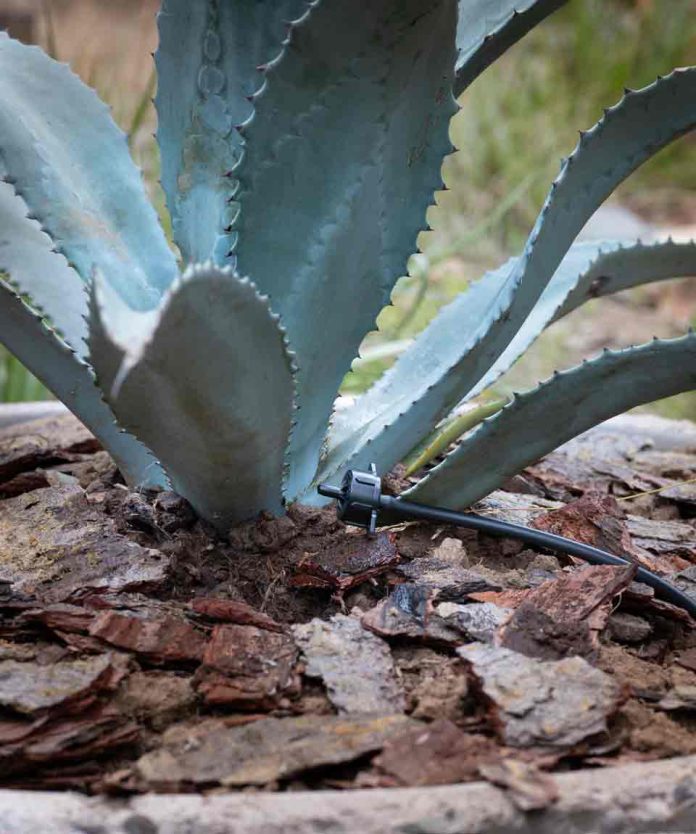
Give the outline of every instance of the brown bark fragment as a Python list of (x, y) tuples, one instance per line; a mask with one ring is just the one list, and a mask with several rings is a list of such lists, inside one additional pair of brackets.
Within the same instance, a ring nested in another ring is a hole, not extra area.
[(285, 630), (284, 626), (246, 603), (237, 600), (209, 597), (200, 597), (192, 600), (190, 605), (193, 612), (212, 620), (242, 625), (250, 625), (271, 631), (281, 632)]
[(243, 726), (229, 727), (221, 720), (210, 720), (194, 725), (173, 727), (165, 733), (162, 748), (142, 756), (136, 765), (136, 775), (146, 787), (162, 790), (170, 790), (183, 785), (222, 785), (227, 786), (262, 785), (289, 778), (318, 767), (345, 763), (382, 748), (387, 740), (411, 725), (411, 720), (401, 715), (389, 716), (342, 717), (334, 716), (305, 716), (293, 718), (265, 718)]
[(143, 547), (116, 532), (114, 522), (97, 507), (90, 505), (82, 489), (73, 485), (39, 490), (0, 502), (0, 581), (10, 583), (15, 593), (37, 594), (49, 601), (64, 601), (74, 594), (81, 594), (90, 589), (132, 590), (153, 589), (162, 585), (168, 577), (171, 560), (157, 550)]
[(488, 781), (505, 789), (513, 803), (521, 810), (526, 812), (544, 809), (558, 800), (559, 796), (558, 786), (553, 777), (542, 771), (532, 763), (509, 758), (505, 758), (497, 762), (487, 763), (482, 764), (479, 769), (480, 774)]
[(452, 721), (441, 719), (423, 727), (413, 727), (387, 741), (383, 750), (374, 761), (375, 768), (393, 779), (395, 785), (407, 787), (441, 785), (474, 780), (483, 763), (496, 761), (499, 757), (498, 747), (490, 738), (480, 735), (463, 733)]
[(271, 632), (251, 626), (235, 625), (220, 625), (215, 627), (203, 654), (203, 666), (196, 675), (196, 688), (208, 704), (225, 705), (239, 709), (252, 711), (270, 709), (277, 705), (282, 697), (299, 693), (299, 684), (296, 668), (298, 652), (294, 642), (288, 635)]
[(400, 558), (395, 545), (393, 534), (383, 532), (374, 537), (369, 537), (353, 535), (344, 537), (342, 544), (338, 542), (324, 552), (317, 554), (307, 554), (295, 565), (295, 574), (288, 583), (293, 587), (303, 587), (324, 588), (343, 593), (361, 584), (370, 578), (384, 573), (398, 564)]
[(156, 619), (148, 619), (120, 614), (113, 611), (105, 611), (96, 617), (89, 630), (90, 635), (118, 647), (141, 655), (155, 662), (191, 662), (198, 661), (202, 658), (206, 640), (205, 635), (183, 620), (170, 616), (163, 616)]
[(447, 625), (443, 619), (434, 612), (432, 602), (432, 592), (427, 588), (406, 583), (397, 586), (391, 595), (361, 617), (361, 622), (366, 628), (383, 637), (415, 639), (436, 644), (449, 645), (460, 645), (465, 639), (461, 633)]
[(501, 645), (531, 657), (549, 660), (576, 655), (591, 659), (595, 657), (599, 647), (598, 634), (605, 626), (611, 612), (611, 600), (629, 585), (635, 574), (635, 565), (625, 567), (603, 566), (590, 566), (546, 582), (529, 593), (501, 631)]

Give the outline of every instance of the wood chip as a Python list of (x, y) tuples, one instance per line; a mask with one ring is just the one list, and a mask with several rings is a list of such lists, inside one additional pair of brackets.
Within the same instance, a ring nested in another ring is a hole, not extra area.
[(436, 610), (438, 615), (442, 617), (448, 625), (453, 627), (472, 640), (490, 643), (494, 641), (500, 629), (510, 618), (513, 612), (508, 608), (503, 608), (492, 603), (472, 603), (465, 605), (446, 602), (437, 606)]
[(39, 490), (0, 502), (0, 581), (10, 583), (16, 593), (41, 595), (47, 601), (64, 601), (72, 595), (81, 594), (90, 589), (133, 590), (151, 590), (163, 585), (169, 576), (170, 559), (159, 551), (143, 547), (116, 532), (114, 522), (97, 508), (89, 504), (82, 488), (73, 485)]
[(320, 554), (308, 554), (299, 561), (295, 568), (295, 574), (290, 581), (290, 586), (306, 588), (322, 588), (344, 593), (373, 577), (381, 575), (398, 564), (400, 560), (392, 533), (382, 532), (373, 537), (355, 536), (344, 537), (343, 543)]
[(293, 634), (301, 650), (306, 663), (305, 674), (322, 680), (327, 688), (328, 697), (341, 713), (377, 713), (381, 714), (403, 712), (405, 708), (405, 698), (402, 686), (398, 680), (390, 650), (385, 642), (364, 628), (356, 618), (338, 614), (328, 622), (316, 618), (307, 624), (293, 626)]
[(251, 625), (259, 628), (277, 632), (283, 632), (285, 627), (268, 616), (244, 602), (229, 599), (208, 597), (200, 597), (192, 600), (190, 605), (193, 612), (212, 620), (243, 625)]
[(203, 666), (197, 673), (195, 678), (197, 690), (209, 705), (224, 705), (237, 709), (253, 711), (273, 709), (284, 696), (299, 693), (299, 681), (296, 671), (298, 651), (293, 639), (288, 635), (271, 632), (251, 626), (226, 624), (216, 626), (203, 654)]
[(575, 655), (591, 658), (595, 657), (599, 646), (598, 633), (604, 628), (611, 613), (611, 600), (631, 583), (636, 570), (634, 564), (625, 567), (605, 566), (590, 566), (546, 582), (529, 593), (503, 628), (501, 634), (501, 645), (531, 657), (549, 660)]
[(391, 595), (362, 616), (361, 621), (366, 628), (380, 636), (390, 638), (409, 638), (440, 645), (457, 645), (462, 643), (465, 639), (459, 631), (448, 626), (443, 619), (434, 612), (432, 602), (433, 593), (430, 589), (408, 583), (397, 585)]
[(512, 802), (521, 810), (525, 812), (541, 810), (548, 807), (559, 799), (558, 785), (552, 776), (541, 771), (535, 764), (514, 759), (506, 758), (496, 762), (482, 764), (479, 769), (481, 775), (488, 781), (505, 789)]
[(98, 691), (111, 677), (112, 657), (106, 654), (84, 660), (80, 659), (60, 662), (44, 665), (34, 662), (19, 662), (12, 660), (0, 661), (0, 706), (21, 714), (30, 715), (64, 705), (68, 702), (76, 700), (90, 691)]
[(150, 619), (122, 614), (112, 611), (105, 611), (96, 617), (89, 630), (89, 634), (112, 645), (141, 655), (154, 662), (192, 662), (201, 661), (206, 641), (206, 636), (184, 620), (171, 616), (166, 616)]
[(618, 708), (621, 698), (621, 689), (613, 679), (577, 656), (558, 661), (539, 661), (505, 648), (477, 644), (458, 648), (458, 653), (470, 666), (472, 676), (490, 707), (493, 724), (503, 742), (514, 747), (568, 748), (607, 729), (607, 720)]
[(408, 787), (442, 785), (475, 780), (480, 768), (484, 763), (497, 761), (499, 757), (498, 747), (490, 738), (480, 735), (463, 733), (452, 721), (440, 719), (424, 727), (413, 727), (386, 742), (383, 750), (373, 762), (377, 770), (391, 777), (394, 785)]
[(173, 727), (164, 734), (162, 747), (143, 756), (136, 764), (136, 774), (145, 787), (161, 790), (171, 790), (183, 785), (211, 786), (218, 785), (230, 786), (263, 785), (296, 776), (310, 769), (349, 762), (382, 748), (387, 740), (412, 725), (412, 721), (403, 715), (375, 717), (306, 716), (291, 718), (266, 718), (241, 726), (227, 727), (224, 720), (208, 720), (195, 725)]

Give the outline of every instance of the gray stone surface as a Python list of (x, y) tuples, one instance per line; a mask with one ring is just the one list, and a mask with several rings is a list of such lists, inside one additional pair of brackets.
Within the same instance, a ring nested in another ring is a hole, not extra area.
[(636, 764), (613, 769), (595, 769), (556, 776), (560, 800), (547, 810), (528, 814), (518, 811), (503, 790), (483, 783), (422, 789), (348, 791), (344, 792), (198, 796), (192, 795), (151, 795), (126, 799), (90, 798), (68, 793), (60, 794), (0, 791), (0, 831), (4, 834), (231, 834), (513, 834), (633, 834), (692, 833), (696, 830), (696, 757), (685, 757), (668, 761)]

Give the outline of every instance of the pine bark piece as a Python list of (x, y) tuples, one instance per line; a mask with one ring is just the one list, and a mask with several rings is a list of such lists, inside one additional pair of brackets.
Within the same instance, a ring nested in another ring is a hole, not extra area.
[(267, 710), (276, 707), (284, 696), (299, 694), (299, 681), (296, 669), (298, 650), (291, 637), (246, 625), (219, 625), (214, 628), (212, 635), (203, 652), (203, 665), (196, 675), (196, 689), (209, 705), (224, 706), (247, 711)]
[(591, 659), (596, 657), (599, 645), (598, 634), (606, 625), (611, 612), (611, 600), (631, 583), (637, 569), (633, 564), (625, 567), (599, 565), (587, 567), (549, 581), (530, 591), (501, 631), (500, 645), (528, 656), (546, 660), (555, 660), (575, 655)]
[(327, 589), (340, 593), (344, 593), (371, 578), (382, 574), (396, 566), (401, 561), (394, 542), (394, 535), (382, 531), (374, 537), (356, 536), (344, 537), (342, 542), (334, 542), (332, 547), (321, 553), (303, 558), (295, 567), (295, 574), (288, 583), (293, 587)]
[(250, 625), (263, 629), (280, 633), (285, 632), (285, 627), (268, 616), (244, 602), (229, 599), (208, 597), (200, 597), (191, 601), (190, 605), (193, 612), (211, 620), (242, 625)]
[(551, 775), (543, 772), (535, 764), (513, 759), (505, 758), (497, 762), (485, 763), (479, 768), (481, 775), (488, 781), (506, 790), (510, 798), (517, 808), (525, 812), (545, 809), (559, 799), (558, 785)]
[(154, 589), (164, 584), (169, 575), (170, 559), (159, 551), (143, 547), (116, 532), (115, 523), (98, 508), (90, 505), (80, 486), (69, 485), (38, 490), (0, 502), (0, 581), (12, 584), (14, 593), (39, 595), (47, 601), (58, 602), (89, 589), (110, 590), (139, 590)]
[(403, 712), (405, 708), (405, 695), (397, 677), (390, 649), (385, 642), (364, 628), (356, 618), (337, 614), (329, 622), (314, 618), (310, 623), (293, 626), (294, 637), (301, 649), (306, 665), (305, 672), (306, 676), (322, 679), (327, 689), (328, 697), (341, 714), (374, 713), (382, 714)]
[(135, 771), (144, 787), (159, 790), (171, 790), (181, 785), (227, 786), (262, 785), (289, 778), (318, 767), (351, 762), (369, 753), (380, 750), (388, 739), (400, 733), (414, 722), (402, 715), (349, 717), (329, 716), (307, 716), (288, 718), (266, 718), (240, 726), (228, 727), (223, 720), (212, 719), (194, 725), (173, 727), (164, 734), (162, 747), (145, 755), (137, 762)]
[(448, 626), (443, 618), (436, 614), (432, 604), (433, 592), (426, 587), (405, 583), (397, 586), (388, 598), (379, 603), (361, 618), (362, 625), (379, 636), (387, 638), (408, 638), (438, 645), (460, 645), (466, 638), (458, 631)]
[(446, 602), (437, 606), (436, 610), (439, 616), (443, 617), (447, 624), (458, 630), (469, 639), (482, 642), (491, 643), (495, 640), (499, 630), (510, 618), (513, 613), (511, 609), (501, 607), (492, 603), (472, 603), (465, 605)]
[(530, 658), (506, 648), (477, 645), (459, 647), (458, 654), (469, 665), (473, 678), (489, 705), (493, 723), (501, 740), (512, 747), (569, 748), (590, 737), (606, 731), (608, 717), (614, 714), (621, 702), (621, 689), (614, 680), (579, 657), (573, 657), (558, 661), (542, 661)]
[(10, 481), (22, 473), (29, 472), (37, 468), (71, 462), (79, 459), (81, 455), (97, 452), (100, 447), (98, 442), (90, 432), (70, 413), (56, 417), (46, 418), (15, 426), (6, 427), (0, 430), (0, 484)]
[(443, 785), (476, 780), (480, 767), (485, 763), (493, 763), (500, 758), (497, 745), (489, 738), (481, 735), (464, 733), (451, 721), (441, 718), (426, 726), (413, 727), (387, 741), (383, 750), (373, 762), (377, 770), (392, 778), (395, 786), (409, 787)]
[(206, 636), (184, 620), (171, 616), (165, 616), (149, 619), (121, 614), (111, 611), (105, 611), (96, 617), (89, 630), (90, 635), (119, 648), (141, 655), (152, 661), (160, 663), (173, 662), (196, 662), (201, 660), (206, 642)]
[(77, 700), (88, 693), (100, 690), (111, 677), (112, 657), (106, 654), (84, 660), (70, 660), (44, 665), (34, 662), (22, 662), (7, 660), (0, 662), (0, 705), (4, 708), (23, 715), (31, 715), (65, 705), (68, 702)]

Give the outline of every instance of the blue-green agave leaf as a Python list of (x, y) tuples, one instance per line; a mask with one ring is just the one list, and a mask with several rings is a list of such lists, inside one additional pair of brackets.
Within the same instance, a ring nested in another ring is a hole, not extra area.
[(474, 285), (462, 298), (445, 307), (387, 373), (349, 409), (337, 416), (329, 438), (329, 450), (320, 478), (329, 479), (346, 467), (362, 467), (373, 461), (384, 471), (392, 467), (483, 379), (521, 328), (585, 222), (620, 182), (662, 147), (690, 130), (696, 122), (696, 69), (678, 70), (639, 92), (630, 91), (589, 131), (583, 134), (575, 151), (564, 161), (521, 256)]
[[(47, 323), (41, 314), (34, 309), (5, 282), (0, 279), (0, 341), (80, 419), (110, 453), (127, 482), (133, 487), (168, 488), (168, 482), (161, 468), (146, 448), (131, 436), (123, 432), (116, 424), (112, 413), (103, 401), (95, 383), (92, 370)], [(54, 254), (57, 263), (56, 274), (60, 274), (62, 260)]]
[(291, 443), (287, 498), (295, 498), (314, 477), (335, 395), (365, 333), (369, 331), (405, 266), (435, 190), (441, 186), (440, 168), (443, 157), (452, 149), (447, 130), (456, 105), (452, 96), (456, 10), (454, 0), (376, 0), (370, 3), (334, 0), (318, 4), (293, 26), (283, 56), (265, 71), (266, 83), (254, 100), (254, 114), (242, 130), (246, 143), (244, 156), (235, 173), (240, 181), (239, 212), (234, 222), (238, 271), (250, 275), (283, 320), (298, 362), (298, 421)]
[(29, 303), (51, 322), (51, 326), (80, 358), (84, 358), (86, 347), (84, 340), (87, 330), (85, 318), (88, 308), (88, 297), (85, 286), (78, 274), (68, 265), (64, 257), (54, 251), (52, 242), (42, 230), (37, 222), (27, 217), (28, 210), (24, 202), (9, 184), (0, 182), (0, 274), (5, 274), (20, 296), (28, 297)]
[(125, 136), (114, 123), (106, 106), (66, 66), (55, 62), (37, 47), (25, 46), (0, 33), (0, 178), (12, 184), (58, 249), (87, 283), (96, 266), (133, 307), (152, 307), (177, 273), (176, 263), (145, 192), (140, 173), (130, 159)]
[(158, 114), (157, 136), (162, 160), (161, 178), (173, 224), (174, 237), (186, 262), (201, 262), (213, 258), (219, 263), (225, 263), (230, 248), (229, 233), (224, 231), (230, 222), (230, 205), (237, 184), (230, 174), (242, 155), (243, 141), (236, 127), (249, 118), (253, 109), (252, 98), (264, 81), (259, 68), (273, 61), (283, 49), (289, 22), (301, 17), (310, 5), (309, 0), (164, 0), (158, 19), (160, 42), (155, 58), (158, 72), (158, 89), (155, 102)]
[(585, 242), (574, 245), (569, 251), (530, 314), (506, 349), (489, 370), (466, 396), (464, 400), (472, 399), (492, 385), (520, 358), (547, 326), (573, 311), (587, 301), (648, 283), (682, 277), (696, 276), (696, 242), (678, 243), (669, 240), (650, 244), (638, 242), (632, 245), (615, 242)]
[(565, 4), (568, 0), (459, 0), (457, 31), (457, 54), (455, 92), (458, 96), (491, 64), (529, 31), (553, 12)]
[(237, 277), (230, 268), (220, 269), (211, 265), (192, 268), (171, 288), (157, 311), (137, 312), (127, 307), (104, 280), (97, 278), (91, 306), (90, 355), (100, 386), (120, 423), (150, 447), (163, 464), (174, 488), (191, 502), (200, 514), (222, 529), (256, 514), (261, 509), (281, 513), (284, 458), (291, 429), (294, 401), (293, 362), (277, 317), (250, 281)]
[(600, 422), (636, 406), (696, 388), (696, 334), (690, 333), (684, 337), (672, 340), (657, 340), (641, 346), (614, 352), (606, 351), (597, 358), (573, 369), (559, 373), (532, 391), (519, 395), (497, 415), (487, 420), (471, 433), (446, 459), (405, 495), (408, 499), (456, 509), (468, 506), (494, 489), (507, 478), (567, 441)]

